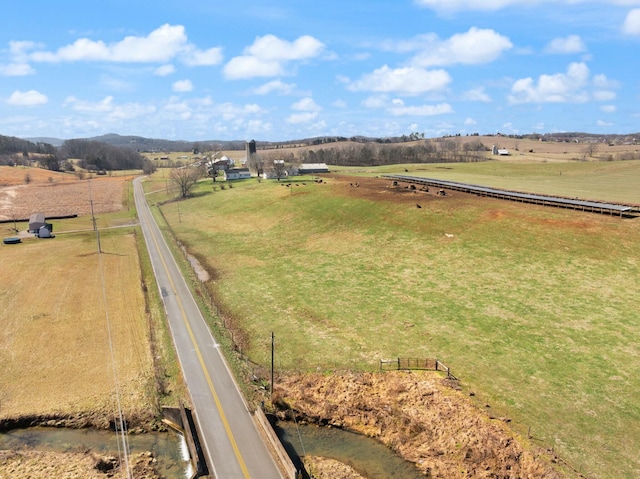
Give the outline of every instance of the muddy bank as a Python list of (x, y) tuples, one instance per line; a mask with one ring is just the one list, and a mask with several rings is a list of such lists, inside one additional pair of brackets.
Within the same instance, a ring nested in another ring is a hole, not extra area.
[[(123, 473), (116, 457), (96, 455), (90, 452), (63, 453), (21, 450), (17, 451), (0, 451), (0, 478), (19, 478), (42, 479), (58, 478), (73, 479), (104, 479), (108, 477), (121, 477)], [(143, 453), (129, 457), (129, 466), (132, 476), (138, 479), (160, 479), (153, 466), (155, 461), (150, 453)]]
[[(39, 451), (27, 449), (18, 450), (0, 450), (0, 479), (23, 477), (33, 479), (49, 479), (53, 477), (69, 479), (87, 479), (113, 477), (121, 477), (123, 473), (119, 459), (111, 456), (107, 456), (88, 451), (64, 452)], [(33, 427), (69, 428), (78, 429), (87, 428), (109, 430), (114, 430), (113, 417), (95, 413), (71, 415), (51, 416), (25, 416), (14, 418), (4, 418), (0, 420), (0, 432)], [(161, 477), (154, 468), (156, 461), (151, 452), (132, 455), (129, 459), (129, 467), (134, 477), (141, 479), (157, 479)], [(166, 426), (156, 418), (135, 416), (127, 419), (127, 426), (130, 434), (141, 434), (151, 431), (166, 431)]]
[(365, 479), (352, 468), (351, 467), (340, 462), (332, 459), (315, 456), (307, 456), (305, 462), (309, 473), (316, 479)]
[(564, 477), (553, 465), (554, 458), (546, 451), (529, 444), (510, 430), (505, 420), (493, 419), (485, 412), (475, 407), (463, 393), (451, 387), (450, 383), (436, 374), (428, 372), (387, 372), (383, 373), (357, 373), (336, 375), (304, 374), (279, 378), (274, 393), (274, 405), (278, 408), (277, 415), (282, 419), (290, 418), (293, 411), (298, 420), (346, 428), (376, 438), (414, 464), (427, 478), (517, 478), (560, 479)]
[[(114, 419), (113, 414), (108, 414), (100, 412), (89, 412), (83, 413), (64, 415), (27, 415), (16, 417), (10, 417), (0, 418), (0, 433), (14, 429), (21, 429), (40, 426), (45, 427), (68, 428), (77, 429), (90, 428), (102, 430), (115, 430)], [(135, 414), (126, 416), (125, 423), (126, 428), (129, 432), (134, 434), (152, 431), (167, 431), (166, 427), (159, 417), (153, 415), (150, 413)]]

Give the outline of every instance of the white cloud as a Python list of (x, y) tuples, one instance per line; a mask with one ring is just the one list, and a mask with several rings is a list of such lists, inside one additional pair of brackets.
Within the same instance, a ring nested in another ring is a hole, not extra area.
[(245, 52), (251, 55), (269, 60), (274, 60), (278, 61), (285, 60), (301, 60), (315, 57), (321, 53), (324, 48), (324, 44), (313, 37), (306, 35), (300, 37), (293, 42), (282, 40), (274, 35), (265, 35), (267, 36), (257, 38), (255, 42)]
[(252, 56), (240, 56), (232, 59), (226, 64), (223, 70), (225, 77), (229, 79), (240, 79), (258, 77), (270, 77), (282, 75), (286, 72), (280, 62), (263, 60)]
[(597, 126), (604, 127), (610, 127), (614, 125), (614, 124), (615, 123), (606, 121), (600, 120), (597, 121)]
[(158, 76), (166, 76), (171, 74), (175, 72), (176, 71), (175, 67), (171, 64), (165, 64), (155, 69), (154, 74)]
[(467, 91), (462, 94), (462, 100), (483, 102), (487, 103), (492, 101), (489, 95), (484, 92), (484, 87), (480, 87)]
[(617, 111), (617, 107), (614, 105), (602, 105), (600, 108), (601, 111), (605, 113), (614, 113)]
[(189, 66), (209, 66), (218, 64), (223, 60), (222, 50), (219, 46), (202, 51), (198, 50), (191, 46), (187, 49), (183, 59), (185, 64)]
[(322, 110), (322, 107), (317, 104), (312, 98), (307, 97), (300, 100), (292, 105), (291, 108), (295, 110), (302, 111), (310, 111), (317, 112)]
[(63, 46), (54, 52), (46, 51), (36, 51), (29, 54), (30, 60), (37, 62), (47, 62), (56, 63), (61, 62), (94, 61), (134, 63), (166, 62), (174, 58), (180, 59), (188, 65), (211, 65), (221, 62), (220, 48), (213, 48), (202, 52), (188, 42), (184, 26), (165, 24), (144, 37), (136, 36), (128, 36), (118, 42), (107, 44), (101, 40), (97, 41), (86, 38), (82, 38), (69, 45)]
[(115, 104), (113, 96), (108, 96), (97, 102), (93, 102), (79, 99), (72, 95), (64, 100), (63, 106), (71, 108), (75, 112), (89, 116), (96, 115), (96, 124), (103, 122), (117, 122), (136, 118), (147, 117), (155, 113), (157, 109), (154, 105), (146, 105), (134, 102), (122, 104)]
[(434, 105), (406, 106), (403, 104), (395, 104), (387, 110), (395, 116), (403, 116), (407, 115), (412, 116), (432, 116), (450, 113), (454, 113), (451, 105), (444, 103)]
[(565, 54), (580, 53), (586, 51), (586, 46), (581, 38), (577, 35), (568, 35), (570, 36), (559, 38), (555, 38), (548, 43), (545, 49), (546, 52), (554, 54)]
[(296, 88), (296, 84), (292, 83), (285, 83), (280, 80), (273, 80), (262, 85), (252, 90), (252, 93), (259, 95), (267, 95), (273, 93), (277, 93), (281, 95), (288, 95), (292, 93)]
[(233, 79), (273, 76), (285, 74), (285, 67), (288, 62), (306, 60), (317, 57), (324, 50), (324, 44), (312, 36), (302, 36), (292, 42), (280, 39), (273, 35), (266, 35), (255, 40), (253, 44), (245, 49), (243, 55), (232, 58), (225, 66), (223, 71), (226, 78)]
[(304, 112), (300, 113), (295, 113), (289, 116), (286, 120), (287, 123), (294, 124), (307, 123), (316, 119), (318, 115), (318, 112)]
[(389, 101), (387, 95), (377, 95), (375, 96), (371, 96), (362, 101), (362, 106), (373, 109), (384, 108), (388, 105)]
[(0, 75), (5, 76), (24, 76), (29, 75), (35, 73), (35, 71), (29, 64), (25, 63), (10, 63), (6, 65), (0, 65)]
[(593, 83), (596, 87), (601, 88), (616, 88), (620, 86), (619, 82), (609, 79), (606, 75), (602, 74), (598, 74), (593, 76)]
[(449, 0), (445, 1), (439, 0), (413, 0), (417, 5), (446, 13), (469, 10), (494, 11), (513, 6), (515, 7), (532, 6), (546, 4), (565, 4), (570, 5), (582, 3), (599, 3), (621, 5), (635, 5), (639, 4), (638, 0)]
[(74, 111), (92, 113), (103, 113), (113, 111), (113, 96), (108, 96), (98, 102), (91, 102), (83, 100), (80, 100), (73, 96), (70, 96), (65, 99), (63, 106), (67, 107), (67, 106), (71, 107)]
[(472, 126), (477, 124), (477, 121), (472, 118), (469, 117), (464, 120), (464, 125)]
[(106, 120), (113, 122), (115, 121), (128, 120), (135, 118), (147, 117), (149, 115), (155, 113), (156, 109), (154, 105), (145, 105), (137, 103), (129, 103), (115, 106), (108, 116)]
[(35, 71), (28, 63), (28, 50), (38, 47), (39, 45), (33, 42), (27, 41), (11, 41), (9, 44), (9, 50), (10, 62), (7, 64), (0, 64), (0, 75), (5, 76), (25, 76), (35, 73)]
[(172, 85), (172, 90), (175, 92), (188, 92), (192, 91), (194, 87), (193, 86), (192, 82), (189, 80), (181, 80), (174, 82)]
[(16, 106), (33, 106), (45, 104), (48, 102), (47, 96), (37, 91), (33, 90), (30, 90), (25, 92), (19, 91), (14, 91), (11, 95), (7, 100), (8, 104)]
[(333, 107), (343, 109), (348, 107), (346, 106), (348, 106), (346, 101), (340, 99), (335, 101), (332, 104)]
[(421, 68), (409, 67), (392, 69), (385, 65), (371, 73), (363, 75), (360, 79), (349, 84), (347, 89), (355, 91), (392, 92), (400, 94), (416, 95), (428, 92), (439, 91), (443, 90), (452, 81), (450, 76), (445, 70), (426, 70)]
[(411, 60), (411, 64), (419, 67), (442, 66), (458, 64), (478, 65), (496, 61), (504, 51), (511, 49), (513, 45), (507, 37), (501, 35), (490, 29), (480, 29), (472, 26), (467, 32), (456, 34), (445, 40), (441, 40), (433, 34), (417, 37), (414, 41), (413, 49), (419, 51)]
[(609, 101), (614, 100), (617, 96), (615, 92), (608, 90), (597, 90), (593, 92), (593, 99), (597, 101)]
[(640, 9), (632, 9), (627, 15), (623, 24), (622, 29), (623, 33), (631, 35), (640, 35)]
[(610, 101), (616, 98), (616, 92), (612, 90), (620, 87), (619, 81), (609, 79), (606, 75), (602, 74), (597, 74), (599, 75), (594, 75), (592, 83), (596, 89), (593, 93), (593, 98), (597, 101)]
[(575, 102), (585, 102), (589, 100), (589, 95), (584, 89), (588, 85), (589, 73), (588, 67), (583, 63), (571, 63), (568, 68), (566, 73), (560, 73), (552, 75), (541, 75), (536, 82), (531, 77), (527, 78), (516, 80), (511, 89), (511, 93), (508, 97), (510, 103), (543, 103), (550, 102), (554, 103)]
[(384, 109), (390, 114), (396, 116), (432, 116), (444, 114), (453, 113), (453, 108), (447, 103), (442, 103), (435, 105), (421, 105), (407, 106), (402, 98), (394, 98), (390, 100), (387, 95), (370, 96), (362, 102), (363, 107), (374, 109)]
[(238, 119), (242, 119), (247, 116), (254, 116), (263, 113), (263, 112), (260, 106), (256, 104), (247, 104), (242, 106), (238, 106), (228, 102), (218, 105), (213, 108), (213, 112), (217, 115), (219, 115), (226, 121), (230, 121)]

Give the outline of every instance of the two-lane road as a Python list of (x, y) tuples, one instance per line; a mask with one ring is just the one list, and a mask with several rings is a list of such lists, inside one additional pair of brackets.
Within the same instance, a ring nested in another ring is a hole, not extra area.
[(160, 290), (184, 377), (189, 390), (202, 436), (201, 440), (211, 474), (218, 479), (283, 479), (260, 435), (245, 402), (213, 337), (151, 213), (138, 178), (134, 182), (134, 195), (139, 218), (155, 274), (157, 283)]

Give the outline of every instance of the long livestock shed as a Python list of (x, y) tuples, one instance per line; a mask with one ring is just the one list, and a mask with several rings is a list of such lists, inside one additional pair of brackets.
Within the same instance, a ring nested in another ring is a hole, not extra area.
[(547, 206), (561, 207), (604, 214), (617, 215), (631, 215), (639, 208), (625, 205), (582, 200), (551, 196), (525, 193), (499, 189), (464, 183), (428, 178), (403, 175), (384, 175), (384, 178), (407, 183), (438, 188), (444, 188), (478, 195)]

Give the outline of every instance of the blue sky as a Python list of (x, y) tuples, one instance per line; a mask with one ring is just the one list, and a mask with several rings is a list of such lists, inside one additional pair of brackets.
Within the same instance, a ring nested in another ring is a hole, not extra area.
[(515, 134), (579, 131), (594, 133), (630, 133), (640, 131), (640, 0), (273, 0), (180, 0), (82, 2), (65, 0), (3, 1), (0, 23), (0, 134), (23, 137), (84, 138), (108, 133), (183, 140), (249, 139), (277, 141), (326, 135), (384, 137), (420, 132), (429, 137), (477, 132)]

